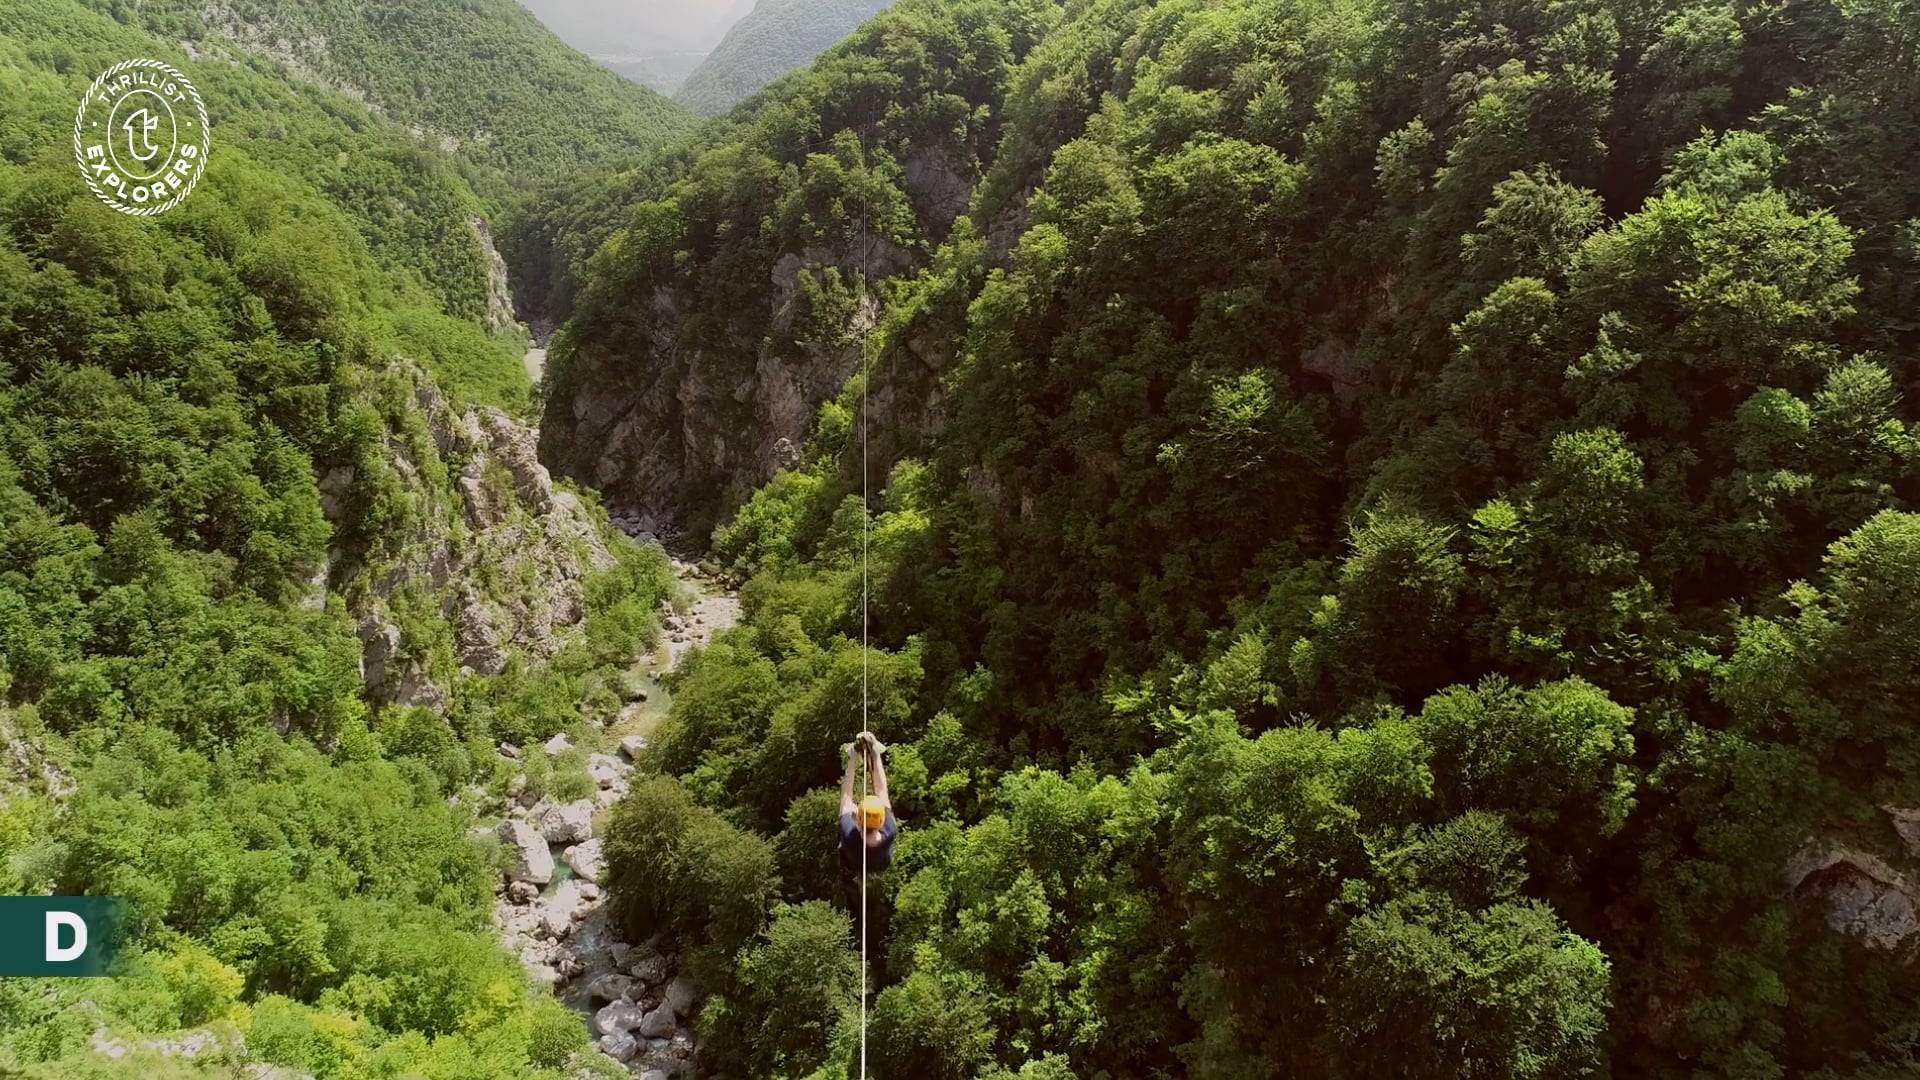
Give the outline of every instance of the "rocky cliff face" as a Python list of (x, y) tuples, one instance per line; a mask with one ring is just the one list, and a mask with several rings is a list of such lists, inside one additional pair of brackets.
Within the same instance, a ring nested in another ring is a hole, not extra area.
[(1904, 962), (1913, 962), (1920, 939), (1920, 878), (1913, 873), (1920, 864), (1920, 809), (1880, 806), (1897, 841), (1880, 844), (1877, 851), (1866, 851), (1831, 838), (1814, 838), (1788, 859), (1782, 875), (1798, 906), (1818, 913), (1833, 931), (1856, 938), (1871, 948), (1897, 953)]
[(796, 324), (809, 314), (801, 282), (832, 267), (848, 282), (860, 276), (871, 282), (908, 270), (915, 262), (909, 251), (869, 237), (845, 252), (813, 247), (780, 257), (767, 271), (765, 336), (704, 336), (711, 321), (688, 319), (695, 302), (676, 288), (663, 285), (636, 301), (626, 317), (642, 327), (640, 354), (614, 352), (592, 342), (572, 343), (555, 365), (540, 449), (542, 460), (602, 491), (609, 505), (655, 534), (709, 527), (780, 468), (794, 463), (817, 409), (857, 370), (865, 333), (873, 325), (879, 306), (871, 293), (860, 296), (826, 333), (800, 333)]
[[(490, 675), (502, 670), (515, 649), (537, 659), (552, 655), (585, 616), (584, 582), (588, 574), (614, 565), (595, 515), (571, 492), (557, 489), (535, 453), (535, 430), (494, 408), (454, 406), (419, 368), (401, 361), (391, 374), (406, 395), (385, 433), (385, 448), (409, 528), (358, 559), (335, 548), (327, 575), (349, 602), (363, 646), (361, 674), (373, 701), (443, 709), (449, 683), (459, 669)], [(355, 497), (364, 498), (378, 463), (333, 468), (320, 477), (323, 509), (337, 522)], [(439, 621), (452, 628), (451, 650), (436, 650), (421, 629)]]
[(508, 267), (494, 244), (490, 227), (483, 217), (470, 217), (469, 224), (486, 265), (487, 309), (483, 322), (489, 331), (496, 334), (502, 333), (515, 324), (515, 308), (508, 280)]

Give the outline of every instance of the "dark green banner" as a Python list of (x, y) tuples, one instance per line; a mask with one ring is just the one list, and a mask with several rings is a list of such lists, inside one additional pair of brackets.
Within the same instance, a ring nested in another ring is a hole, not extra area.
[(0, 896), (0, 977), (105, 976), (123, 940), (122, 903), (118, 898), (90, 896)]

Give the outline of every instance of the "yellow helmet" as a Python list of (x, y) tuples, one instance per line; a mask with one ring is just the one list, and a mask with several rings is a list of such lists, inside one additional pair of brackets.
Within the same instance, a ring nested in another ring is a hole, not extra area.
[(886, 811), (884, 803), (876, 796), (869, 795), (862, 800), (859, 809), (862, 826), (866, 829), (877, 829), (882, 827), (885, 821)]

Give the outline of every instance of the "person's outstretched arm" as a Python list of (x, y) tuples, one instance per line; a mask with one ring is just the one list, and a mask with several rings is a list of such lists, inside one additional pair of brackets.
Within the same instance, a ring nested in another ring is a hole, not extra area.
[(887, 810), (891, 810), (887, 779), (882, 755), (869, 746), (870, 780), (875, 795)]
[(854, 814), (856, 810), (856, 803), (854, 790), (858, 757), (858, 746), (850, 746), (848, 750), (845, 773), (843, 779), (839, 813), (844, 816)]

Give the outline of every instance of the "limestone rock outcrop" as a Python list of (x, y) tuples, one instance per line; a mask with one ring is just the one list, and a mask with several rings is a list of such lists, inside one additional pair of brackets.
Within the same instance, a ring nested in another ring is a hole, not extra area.
[(541, 428), (541, 457), (557, 471), (579, 479), (649, 524), (648, 531), (665, 534), (687, 519), (711, 518), (737, 505), (779, 468), (792, 464), (821, 403), (838, 392), (859, 363), (862, 333), (876, 322), (879, 307), (871, 294), (856, 298), (848, 316), (829, 333), (800, 329), (798, 321), (809, 315), (802, 277), (817, 281), (830, 271), (843, 280), (877, 280), (910, 270), (918, 261), (911, 251), (864, 231), (836, 251), (816, 246), (780, 255), (767, 267), (762, 303), (747, 322), (761, 323), (753, 333), (725, 343), (689, 333), (691, 298), (665, 285), (636, 296), (620, 341), (602, 340), (590, 331), (575, 340), (569, 363), (550, 372), (551, 390)]
[[(516, 650), (538, 661), (556, 653), (585, 619), (585, 578), (614, 564), (601, 525), (576, 495), (557, 488), (536, 454), (537, 436), (531, 427), (492, 407), (455, 405), (419, 367), (402, 359), (384, 374), (405, 390), (402, 419), (390, 420), (384, 436), (389, 469), (334, 465), (319, 474), (323, 512), (338, 523), (350, 522), (352, 508), (363, 500), (403, 495), (407, 508), (374, 548), (329, 552), (330, 575), (336, 590), (348, 596), (360, 629), (362, 679), (374, 701), (444, 710), (453, 668), (496, 675)], [(452, 656), (430, 656), (430, 643), (405, 639), (395, 604), (402, 595), (414, 606), (423, 602), (453, 629)]]

